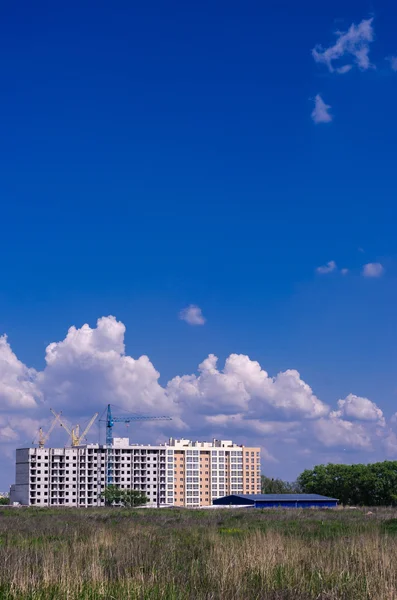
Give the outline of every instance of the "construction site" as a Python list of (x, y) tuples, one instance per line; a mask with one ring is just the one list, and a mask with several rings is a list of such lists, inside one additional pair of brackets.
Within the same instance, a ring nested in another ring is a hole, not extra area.
[[(172, 420), (170, 416), (114, 415), (110, 403), (103, 418), (98, 420), (106, 427), (106, 440), (104, 444), (87, 442), (87, 435), (98, 417), (96, 412), (82, 431), (79, 425), (70, 426), (61, 414), (52, 410), (53, 420), (48, 430), (39, 429), (37, 438), (31, 447), (16, 449), (16, 465), (15, 482), (10, 489), (10, 502), (17, 505), (47, 507), (63, 506), (76, 507), (96, 507), (105, 505), (104, 492), (108, 486), (115, 486), (123, 490), (137, 490), (145, 493), (148, 507), (162, 507), (179, 506), (196, 507), (212, 505), (214, 500), (229, 494), (256, 494), (260, 492), (261, 474), (260, 449), (236, 444), (229, 440), (196, 441), (170, 438), (167, 443), (156, 445), (131, 444), (128, 437), (113, 437), (113, 428), (116, 423), (130, 424), (135, 421)], [(51, 447), (47, 445), (55, 426), (63, 427), (68, 436), (65, 447)]]

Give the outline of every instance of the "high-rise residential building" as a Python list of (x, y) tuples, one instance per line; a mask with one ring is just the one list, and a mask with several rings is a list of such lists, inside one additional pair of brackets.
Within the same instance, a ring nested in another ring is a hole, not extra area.
[(130, 445), (128, 438), (114, 438), (112, 447), (92, 443), (77, 447), (55, 448), (24, 448), (16, 450), (16, 480), (11, 489), (11, 502), (18, 502), (22, 505), (88, 507), (105, 505), (102, 494), (108, 484), (112, 484), (124, 489), (142, 490), (148, 496), (148, 506), (182, 506), (193, 507), (210, 505), (215, 498), (234, 493), (260, 493), (260, 449), (237, 445), (228, 440), (215, 440), (211, 442), (196, 442), (170, 439), (168, 444), (155, 446), (147, 445)]

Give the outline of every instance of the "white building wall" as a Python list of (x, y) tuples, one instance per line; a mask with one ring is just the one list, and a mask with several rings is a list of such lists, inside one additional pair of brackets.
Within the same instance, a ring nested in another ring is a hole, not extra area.
[[(148, 506), (171, 506), (175, 504), (176, 477), (174, 451), (183, 449), (185, 457), (184, 504), (191, 507), (200, 505), (203, 488), (208, 488), (210, 500), (232, 493), (241, 493), (243, 489), (242, 447), (229, 441), (193, 442), (186, 440), (170, 440), (169, 444), (161, 446), (129, 445), (129, 438), (115, 438), (112, 448), (96, 444), (78, 447), (58, 448), (32, 448), (18, 449), (16, 453), (16, 480), (11, 489), (11, 502), (18, 502), (24, 505), (85, 507), (104, 506), (104, 501), (101, 496), (107, 484), (113, 484), (125, 489), (143, 490), (148, 498)], [(200, 451), (210, 458), (207, 475), (201, 472)]]

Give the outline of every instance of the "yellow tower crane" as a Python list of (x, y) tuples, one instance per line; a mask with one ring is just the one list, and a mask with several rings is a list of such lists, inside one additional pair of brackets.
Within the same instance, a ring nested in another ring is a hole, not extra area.
[[(79, 424), (78, 424), (71, 428), (63, 421), (59, 418), (60, 425), (64, 428), (69, 435), (71, 439), (72, 446), (79, 446), (91, 428), (97, 417), (99, 413), (95, 413), (82, 433), (80, 435), (80, 428)], [(50, 409), (54, 416), (57, 414), (51, 409)]]
[[(54, 414), (54, 418), (48, 431), (45, 434), (42, 427), (39, 428), (38, 433), (38, 444), (39, 448), (43, 448), (54, 428), (58, 421), (59, 423), (60, 421), (61, 413), (58, 414), (53, 411), (50, 411)], [(37, 441), (33, 441), (34, 445)]]

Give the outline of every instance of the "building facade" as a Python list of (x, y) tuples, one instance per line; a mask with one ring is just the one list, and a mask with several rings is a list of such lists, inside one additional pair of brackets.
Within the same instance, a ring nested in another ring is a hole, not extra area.
[(247, 493), (260, 493), (260, 448), (249, 448), (235, 444), (230, 441), (197, 442), (170, 439), (169, 443), (157, 446), (143, 445), (130, 445), (128, 438), (115, 438), (112, 447), (97, 444), (62, 448), (25, 448), (16, 450), (16, 479), (10, 493), (10, 500), (24, 505), (84, 507), (103, 506), (105, 502), (101, 496), (107, 485), (115, 485), (123, 489), (141, 490), (148, 496), (148, 505), (153, 507), (178, 506), (194, 507), (211, 505), (214, 499), (230, 494)]

